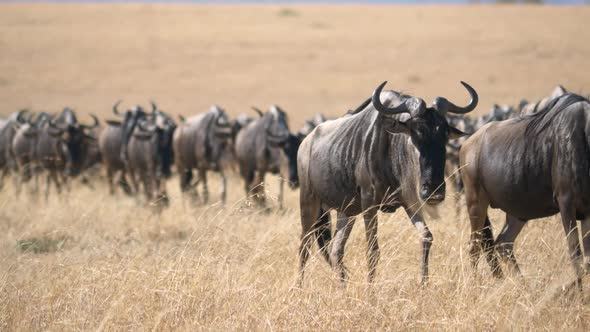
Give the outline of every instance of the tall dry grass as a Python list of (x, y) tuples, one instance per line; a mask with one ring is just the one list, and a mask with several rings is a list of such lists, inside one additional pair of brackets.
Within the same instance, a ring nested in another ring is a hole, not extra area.
[[(531, 222), (518, 239), (516, 254), (521, 263), (523, 278), (495, 280), (484, 262), (475, 274), (467, 258), (468, 222), (464, 216), (456, 217), (452, 196), (440, 209), (441, 219), (429, 221), (435, 239), (431, 257), (431, 281), (425, 288), (418, 285), (420, 253), (417, 234), (403, 212), (380, 216), (381, 257), (376, 284), (366, 284), (365, 244), (362, 223), (355, 227), (348, 245), (345, 261), (350, 271), (350, 281), (343, 289), (324, 261), (316, 255), (309, 263), (303, 290), (295, 288), (299, 231), (298, 193), (290, 191), (286, 196), (286, 210), (264, 214), (244, 204), (239, 179), (232, 178), (229, 204), (225, 207), (183, 205), (176, 179), (167, 184), (173, 201), (171, 207), (158, 217), (133, 199), (120, 195), (109, 197), (106, 186), (98, 182), (95, 191), (75, 184), (69, 193), (59, 197), (52, 196), (47, 203), (26, 194), (16, 199), (10, 186), (0, 193), (0, 329), (5, 330), (153, 330), (293, 330), (327, 329), (332, 330), (416, 329), (473, 330), (510, 329), (587, 330), (590, 308), (582, 295), (563, 296), (557, 288), (573, 276), (566, 253), (566, 245), (560, 221), (555, 218)], [(271, 196), (276, 192), (275, 180), (271, 178), (267, 188)], [(497, 232), (501, 215), (493, 210), (492, 217)]]

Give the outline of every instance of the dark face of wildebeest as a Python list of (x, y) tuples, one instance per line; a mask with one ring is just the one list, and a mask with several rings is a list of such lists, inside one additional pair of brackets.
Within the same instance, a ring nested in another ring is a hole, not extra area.
[(64, 173), (69, 176), (77, 176), (82, 170), (86, 155), (86, 150), (91, 142), (93, 143), (97, 138), (89, 135), (90, 131), (99, 125), (98, 119), (93, 115), (91, 115), (94, 121), (94, 125), (85, 125), (78, 123), (74, 113), (71, 109), (64, 109), (60, 117), (50, 121), (47, 128), (49, 135), (57, 140), (56, 144), (63, 143), (66, 147), (68, 163)]
[(297, 166), (297, 155), (302, 139), (297, 135), (289, 134), (287, 138), (281, 137), (277, 137), (269, 134), (268, 139), (271, 145), (281, 148), (284, 152), (287, 158), (288, 166), (288, 183), (291, 189), (296, 189), (299, 185), (299, 180)]
[[(122, 130), (123, 140), (123, 145), (126, 146), (132, 134), (134, 129), (138, 122), (146, 118), (148, 115), (141, 106), (137, 105), (131, 109), (126, 111), (122, 114), (118, 109), (118, 105), (122, 102), (119, 100), (113, 107), (113, 114), (114, 114), (122, 118), (122, 122), (110, 121), (109, 124), (117, 126), (121, 126)], [(152, 116), (157, 109), (157, 106), (151, 101), (152, 107)]]
[(155, 118), (153, 122), (148, 124), (147, 121), (143, 121), (138, 122), (138, 126), (141, 131), (141, 135), (144, 139), (148, 139), (156, 146), (157, 156), (157, 175), (168, 179), (172, 174), (171, 167), (174, 162), (173, 139), (173, 134), (177, 127), (174, 121), (165, 113), (155, 108), (154, 114)]
[(271, 117), (270, 121), (267, 122), (266, 131), (268, 144), (273, 147), (277, 147), (282, 149), (287, 159), (288, 179), (289, 186), (293, 189), (297, 188), (299, 184), (297, 165), (297, 154), (301, 140), (298, 136), (291, 134), (289, 129), (287, 116), (285, 112), (277, 106), (275, 104), (267, 116)]
[[(376, 110), (380, 112), (384, 119), (383, 123), (384, 129), (393, 134), (403, 134), (408, 135), (419, 156), (420, 177), (419, 182), (419, 198), (430, 204), (436, 204), (444, 201), (446, 188), (444, 178), (444, 171), (446, 160), (446, 145), (449, 139), (455, 139), (465, 135), (465, 133), (449, 125), (445, 117), (448, 112), (462, 114), (472, 111), (478, 103), (477, 93), (468, 84), (461, 82), (471, 95), (471, 102), (465, 107), (459, 107), (442, 97), (436, 98), (432, 106), (427, 108), (424, 101), (415, 97), (401, 98), (403, 102), (393, 107), (384, 107), (379, 97), (386, 81), (375, 90), (372, 98), (372, 102)], [(409, 113), (405, 115), (393, 117), (401, 113)]]

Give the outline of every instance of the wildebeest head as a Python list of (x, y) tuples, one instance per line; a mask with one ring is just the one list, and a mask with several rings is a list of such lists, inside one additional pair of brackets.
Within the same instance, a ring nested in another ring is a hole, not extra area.
[(224, 109), (217, 105), (214, 105), (210, 107), (211, 120), (208, 125), (207, 153), (208, 160), (213, 163), (217, 167), (221, 167), (217, 163), (219, 162), (232, 137), (233, 131), (233, 125), (230, 121)]
[(440, 203), (445, 197), (444, 169), (446, 160), (446, 151), (445, 146), (449, 139), (454, 139), (465, 135), (465, 133), (449, 125), (445, 117), (446, 113), (464, 114), (474, 110), (478, 102), (478, 96), (475, 90), (465, 82), (460, 82), (468, 91), (471, 97), (470, 103), (464, 107), (459, 107), (441, 96), (435, 99), (432, 106), (428, 108), (422, 99), (400, 94), (392, 91), (396, 95), (398, 102), (392, 107), (383, 106), (380, 98), (382, 90), (386, 83), (385, 81), (373, 92), (372, 103), (375, 108), (382, 116), (384, 129), (393, 134), (404, 134), (409, 136), (411, 142), (419, 153), (420, 178), (419, 183), (419, 194), (420, 198), (430, 204)]
[[(114, 114), (122, 118), (122, 122), (114, 121), (107, 121), (111, 125), (118, 126), (122, 126), (123, 140), (124, 144), (126, 145), (134, 129), (138, 122), (149, 116), (145, 111), (140, 105), (136, 105), (130, 109), (124, 112), (119, 112), (118, 107), (122, 101), (120, 100), (115, 103), (112, 110)], [(157, 111), (157, 107), (152, 101), (152, 115)]]
[(297, 153), (301, 142), (301, 138), (290, 133), (287, 115), (281, 108), (275, 105), (272, 105), (269, 112), (264, 115), (266, 123), (265, 127), (266, 131), (267, 143), (271, 146), (281, 148), (287, 157), (288, 175), (288, 182), (290, 187), (294, 189), (298, 187), (299, 183), (297, 167)]
[(89, 143), (95, 141), (95, 137), (90, 135), (91, 130), (98, 127), (99, 122), (95, 115), (90, 115), (93, 119), (94, 123), (91, 125), (85, 125), (78, 122), (72, 109), (66, 108), (59, 116), (54, 119), (49, 120), (47, 129), (50, 135), (65, 145), (68, 159), (71, 160), (70, 167), (65, 170), (65, 174), (71, 176), (77, 176), (83, 167), (85, 151)]

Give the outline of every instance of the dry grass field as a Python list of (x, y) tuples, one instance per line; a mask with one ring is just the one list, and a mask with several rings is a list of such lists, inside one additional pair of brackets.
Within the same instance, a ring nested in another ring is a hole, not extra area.
[[(529, 223), (519, 238), (516, 251), (524, 276), (518, 279), (495, 280), (484, 263), (474, 274), (467, 259), (468, 222), (464, 211), (457, 217), (451, 194), (440, 208), (438, 220), (428, 220), (434, 236), (429, 285), (419, 288), (419, 250), (417, 233), (402, 212), (380, 216), (381, 257), (376, 284), (367, 285), (364, 232), (362, 222), (353, 231), (345, 260), (351, 275), (347, 287), (341, 288), (326, 264), (317, 256), (309, 262), (304, 289), (295, 289), (299, 232), (298, 191), (288, 191), (285, 210), (265, 214), (246, 206), (239, 178), (231, 177), (227, 207), (183, 205), (176, 178), (167, 183), (172, 205), (158, 217), (132, 199), (120, 194), (111, 198), (104, 183), (97, 178), (94, 191), (75, 182), (68, 194), (45, 201), (26, 194), (16, 198), (10, 182), (0, 193), (0, 330), (402, 330), (589, 330), (590, 301), (582, 296), (561, 296), (558, 287), (572, 278), (561, 222), (556, 217)], [(590, 91), (589, 7), (483, 6), (368, 6), (304, 5), (297, 6), (108, 4), (0, 4), (0, 115), (25, 107), (53, 112), (66, 105), (107, 117), (113, 102), (122, 97), (128, 105), (154, 98), (168, 113), (185, 115), (204, 111), (212, 102), (221, 104), (233, 115), (249, 111), (249, 106), (278, 103), (289, 112), (293, 129), (301, 125), (306, 117), (318, 111), (336, 116), (362, 102), (382, 80), (390, 80), (389, 86), (431, 99), (440, 94), (460, 104), (468, 99), (458, 80), (470, 82), (481, 94), (480, 114), (495, 102), (516, 104), (521, 98), (538, 99), (559, 83), (576, 92)], [(501, 227), (502, 213), (491, 211), (495, 232)], [(217, 176), (211, 176), (212, 197), (217, 196)], [(270, 178), (267, 190), (276, 195), (276, 179)]]

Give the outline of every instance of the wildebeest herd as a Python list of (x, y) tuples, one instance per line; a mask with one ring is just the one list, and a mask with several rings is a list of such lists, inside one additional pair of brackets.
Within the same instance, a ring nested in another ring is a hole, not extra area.
[[(66, 108), (58, 114), (21, 110), (0, 121), (0, 185), (12, 174), (18, 196), (25, 184), (36, 196), (40, 174), (46, 174), (46, 200), (53, 182), (58, 193), (76, 176), (91, 186), (88, 175), (103, 165), (111, 194), (120, 189), (129, 196), (144, 196), (147, 203), (160, 211), (170, 203), (165, 184), (175, 171), (179, 178), (181, 192), (187, 200), (196, 204), (207, 204), (209, 200), (207, 177), (209, 170), (218, 173), (221, 179), (220, 202), (225, 204), (227, 189), (226, 173), (235, 168), (243, 180), (246, 196), (262, 208), (266, 207), (264, 186), (266, 173), (279, 174), (279, 208), (282, 208), (284, 182), (294, 189), (300, 186), (301, 242), (299, 251), (301, 284), (312, 244), (317, 242), (321, 254), (344, 283), (347, 273), (343, 261), (345, 246), (357, 215), (362, 215), (365, 224), (369, 282), (374, 280), (379, 254), (377, 235), (377, 212), (391, 213), (402, 207), (420, 234), (422, 255), (421, 279), (424, 283), (428, 277), (428, 262), (433, 236), (424, 220), (424, 212), (446, 199), (445, 181), (451, 180), (456, 192), (463, 193), (471, 225), (470, 257), (474, 267), (483, 253), (496, 277), (504, 276), (503, 268), (513, 274), (520, 273), (513, 251), (514, 241), (527, 221), (560, 213), (577, 279), (574, 284), (581, 287), (581, 279), (590, 266), (590, 172), (590, 101), (558, 85), (549, 96), (538, 102), (522, 101), (517, 107), (494, 105), (489, 113), (478, 118), (467, 116), (478, 106), (479, 94), (467, 83), (461, 82), (472, 100), (462, 107), (440, 96), (429, 105), (421, 98), (383, 89), (385, 82), (356, 108), (331, 121), (319, 113), (295, 133), (290, 130), (287, 113), (275, 104), (264, 112), (255, 107), (251, 117), (243, 114), (232, 120), (221, 106), (213, 105), (208, 112), (176, 120), (151, 101), (151, 111), (138, 105), (123, 111), (118, 100), (111, 111), (118, 119), (101, 122), (91, 114), (92, 124), (83, 124), (72, 109)], [(506, 222), (498, 237), (494, 239), (487, 211), (489, 206), (506, 212)], [(336, 210), (337, 220), (332, 232), (330, 210)]]

